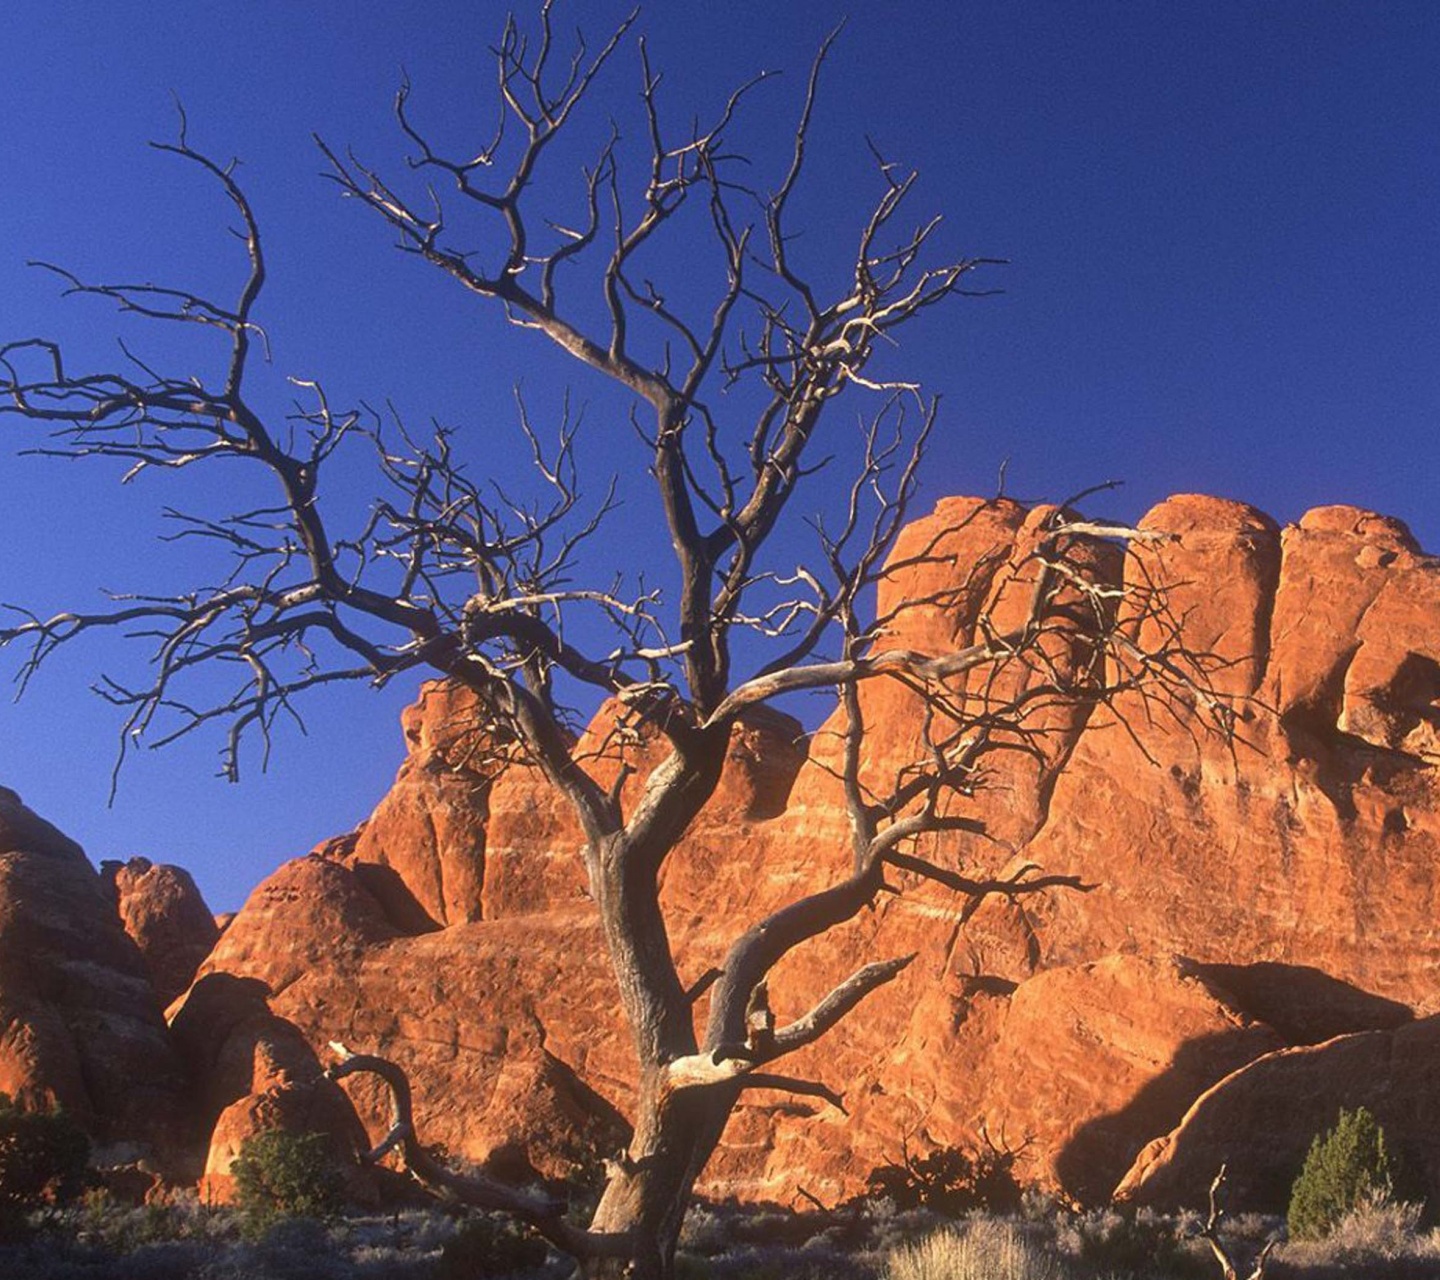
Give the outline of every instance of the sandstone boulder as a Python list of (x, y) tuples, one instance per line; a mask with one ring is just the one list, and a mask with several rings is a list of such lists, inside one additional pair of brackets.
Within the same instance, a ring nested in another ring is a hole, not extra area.
[(122, 927), (106, 888), (78, 845), (26, 808), (14, 792), (0, 788), (0, 1090), (31, 1106), (62, 1105), (103, 1146), (131, 1146), (174, 1159), (183, 1147), (184, 1081), (140, 952)]
[(161, 1005), (167, 1005), (190, 985), (198, 968), (217, 942), (221, 931), (189, 873), (179, 867), (154, 863), (141, 856), (124, 862), (106, 861), (101, 864), (101, 876), (112, 894), (122, 924), (139, 949)]
[(201, 1191), (206, 1199), (224, 1203), (234, 1194), (231, 1166), (248, 1138), (268, 1130), (325, 1134), (338, 1164), (354, 1172), (355, 1191), (363, 1186), (356, 1167), (357, 1153), (368, 1149), (365, 1132), (343, 1091), (326, 1078), (316, 1054), (299, 1029), (271, 1012), (267, 1002), (267, 989), (261, 981), (212, 972), (193, 986), (170, 1022), (172, 1035), (195, 1087), (195, 1119), (207, 1147)]
[(200, 966), (199, 978), (217, 972), (257, 978), (275, 995), (304, 974), (321, 965), (341, 965), (374, 944), (400, 935), (400, 929), (388, 918), (382, 905), (351, 868), (316, 854), (288, 862), (255, 888), (242, 908), (225, 928), (212, 952)]
[(1200, 1096), (1173, 1130), (1145, 1147), (1116, 1190), (1116, 1198), (1140, 1204), (1203, 1204), (1207, 1188), (1221, 1164), (1226, 1164), (1229, 1203), (1233, 1208), (1282, 1213), (1313, 1138), (1335, 1126), (1340, 1109), (1367, 1108), (1374, 1114), (1412, 1172), (1431, 1188), (1440, 1186), (1440, 1086), (1433, 1067), (1440, 1048), (1440, 1018), (1431, 1017), (1391, 1030), (1344, 1035), (1320, 1045), (1285, 1049), (1266, 1055), (1226, 1077)]

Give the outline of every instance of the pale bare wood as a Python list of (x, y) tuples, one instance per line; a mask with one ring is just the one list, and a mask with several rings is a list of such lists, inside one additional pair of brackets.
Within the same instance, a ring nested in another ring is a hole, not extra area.
[[(1240, 1280), (1240, 1272), (1230, 1250), (1222, 1240), (1219, 1229), (1225, 1214), (1219, 1199), (1227, 1173), (1227, 1166), (1222, 1164), (1211, 1184), (1208, 1193), (1208, 1216), (1195, 1235), (1207, 1242), (1221, 1268), (1223, 1280)], [(1254, 1260), (1245, 1280), (1263, 1280), (1270, 1255), (1279, 1241), (1277, 1237), (1271, 1237), (1263, 1246)]]

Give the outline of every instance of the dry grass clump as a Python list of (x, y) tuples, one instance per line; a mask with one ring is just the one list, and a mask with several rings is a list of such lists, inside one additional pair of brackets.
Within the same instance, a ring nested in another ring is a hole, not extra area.
[(1007, 1219), (973, 1218), (962, 1226), (935, 1233), (917, 1244), (900, 1248), (889, 1256), (884, 1280), (1067, 1280), (1067, 1274), (1054, 1251), (1054, 1241), (1037, 1242), (1023, 1224)]
[(1293, 1240), (1284, 1245), (1277, 1255), (1287, 1274), (1327, 1277), (1334, 1275), (1361, 1275), (1389, 1280), (1406, 1280), (1410, 1277), (1430, 1279), (1440, 1275), (1440, 1231), (1421, 1229), (1421, 1205), (1379, 1201), (1358, 1207), (1345, 1215), (1327, 1235), (1318, 1240)]

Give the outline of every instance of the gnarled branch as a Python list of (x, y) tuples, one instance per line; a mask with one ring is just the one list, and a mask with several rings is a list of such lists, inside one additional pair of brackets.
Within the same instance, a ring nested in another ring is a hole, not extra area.
[(343, 1045), (331, 1044), (340, 1059), (326, 1070), (326, 1076), (336, 1082), (360, 1073), (376, 1076), (387, 1088), (391, 1101), (391, 1126), (385, 1138), (369, 1153), (368, 1160), (377, 1161), (391, 1150), (400, 1150), (407, 1168), (426, 1185), (473, 1207), (505, 1211), (526, 1222), (552, 1244), (577, 1258), (628, 1257), (631, 1241), (626, 1233), (595, 1232), (576, 1226), (564, 1218), (565, 1204), (552, 1198), (505, 1184), (482, 1173), (459, 1174), (435, 1158), (418, 1139), (413, 1118), (412, 1097), (408, 1076), (398, 1064), (374, 1055), (350, 1053)]

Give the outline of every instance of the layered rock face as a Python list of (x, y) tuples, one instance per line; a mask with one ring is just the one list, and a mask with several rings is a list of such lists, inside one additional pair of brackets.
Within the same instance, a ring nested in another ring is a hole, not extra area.
[(1440, 630), (1440, 572), (1398, 523), (1347, 508), (1322, 508), (1282, 534), (1210, 500), (1183, 499), (1157, 507), (1145, 523), (1179, 531), (1179, 542), (1156, 550), (1154, 571), (1168, 580), (1191, 647), (1207, 646), (1228, 665), (1216, 674), (1243, 697), (1236, 749), (1172, 723), (1148, 724), (1138, 740), (1116, 732), (1086, 734), (1057, 782), (1048, 821), (1030, 853), (1050, 870), (1087, 868), (1106, 882), (1107, 892), (1052, 902), (1044, 924), (1049, 955), (1057, 961), (1086, 957), (1100, 938), (1148, 952), (1170, 949), (1202, 961), (1312, 966), (1363, 990), (1433, 1013), (1440, 1001), (1434, 979), (1440, 944), (1434, 924), (1440, 881), (1440, 809), (1434, 765), (1440, 758)]
[(28, 1106), (61, 1105), (102, 1145), (172, 1155), (184, 1148), (187, 1100), (183, 1073), (172, 1047), (144, 959), (118, 918), (113, 899), (78, 845), (26, 808), (15, 793), (0, 787), (0, 1089)]
[[(1146, 591), (1151, 609), (1127, 622), (1143, 646), (1173, 632), (1170, 657), (1200, 675), (1236, 719), (1232, 743), (1131, 693), (1096, 713), (1056, 704), (1036, 726), (1035, 750), (991, 767), (977, 804), (987, 835), (952, 832), (927, 840), (923, 856), (949, 869), (1009, 875), (1029, 861), (1094, 887), (987, 904), (962, 924), (957, 894), (897, 873), (901, 894), (791, 955), (769, 984), (776, 1015), (791, 1018), (861, 962), (916, 951), (916, 962), (788, 1071), (822, 1079), (844, 1095), (850, 1115), (812, 1099), (747, 1093), (706, 1176), (711, 1193), (790, 1201), (800, 1189), (832, 1200), (859, 1189), (876, 1164), (979, 1136), (1023, 1150), (1021, 1172), (1083, 1199), (1102, 1199), (1121, 1180), (1193, 1197), (1193, 1178), (1162, 1171), (1183, 1158), (1193, 1170), (1221, 1155), (1230, 1118), (1261, 1107), (1303, 1062), (1308, 1098), (1275, 1150), (1304, 1149), (1323, 1109), (1361, 1103), (1355, 1082), (1397, 1069), (1381, 1046), (1424, 1039), (1413, 1016), (1440, 1013), (1440, 848), (1440, 572), (1399, 523), (1350, 508), (1321, 508), (1286, 530), (1242, 504), (1185, 495), (1160, 504), (1140, 522), (1153, 535), (1129, 553), (1098, 539), (1088, 550), (1092, 581)], [(264, 980), (274, 1009), (318, 1048), (332, 1038), (395, 1058), (412, 1072), (423, 1136), (466, 1156), (565, 1174), (611, 1143), (633, 1086), (629, 1046), (586, 888), (575, 821), (532, 769), (509, 762), (471, 699), (458, 690), (432, 686), (405, 719), (409, 754), (394, 788), (364, 828), (271, 877), (229, 927), (202, 972)], [(665, 867), (664, 905), (683, 980), (699, 977), (743, 928), (774, 907), (846, 874), (849, 844), (834, 774), (835, 725), (803, 738), (794, 722), (766, 715), (737, 728), (721, 790)], [(1024, 610), (1036, 569), (1031, 555), (1045, 513), (1004, 501), (949, 499), (903, 532), (878, 601), (888, 644), (941, 654), (970, 642), (985, 615), (1001, 626)], [(902, 683), (876, 681), (864, 688), (866, 777), (892, 778), (921, 744), (920, 701)], [(625, 761), (643, 775), (662, 755), (654, 736), (604, 707), (578, 748), (607, 778)], [(1407, 1123), (1439, 1133), (1440, 1087), (1417, 1081)], [(1062, 673), (1087, 660), (1082, 634), (1049, 636), (1047, 658)], [(363, 1118), (380, 1127), (378, 1099), (355, 1096)]]

